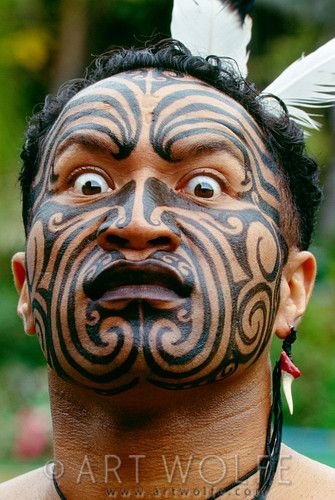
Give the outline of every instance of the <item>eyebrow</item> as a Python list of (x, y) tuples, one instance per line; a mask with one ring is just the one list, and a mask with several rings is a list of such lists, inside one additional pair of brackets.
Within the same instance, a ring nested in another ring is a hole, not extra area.
[[(229, 154), (240, 163), (244, 164), (244, 155), (242, 149), (235, 145), (227, 139), (211, 140), (199, 141), (175, 145), (179, 162), (187, 158), (194, 158), (208, 154), (212, 154), (218, 152), (225, 152)], [(56, 162), (63, 153), (72, 146), (81, 146), (90, 151), (102, 153), (109, 157), (113, 155), (112, 147), (116, 145), (114, 142), (100, 135), (94, 136), (88, 133), (75, 133), (66, 138), (56, 149), (54, 162)]]
[(100, 135), (94, 136), (87, 134), (78, 133), (71, 135), (67, 138), (56, 148), (55, 157), (54, 156), (55, 161), (68, 149), (73, 145), (78, 146), (82, 146), (91, 151), (96, 152), (98, 151), (107, 155), (107, 156), (111, 156), (113, 153), (112, 147), (116, 145), (114, 142)]
[[(244, 156), (242, 148), (234, 145), (231, 141), (222, 139), (216, 140), (210, 140), (206, 139), (208, 140), (193, 142), (188, 144), (184, 144), (179, 146), (175, 146), (178, 152), (178, 156), (182, 156), (181, 160), (186, 157), (190, 158), (212, 153), (221, 152), (226, 152), (236, 159), (240, 163), (244, 163)], [(243, 150), (245, 147), (243, 144)]]

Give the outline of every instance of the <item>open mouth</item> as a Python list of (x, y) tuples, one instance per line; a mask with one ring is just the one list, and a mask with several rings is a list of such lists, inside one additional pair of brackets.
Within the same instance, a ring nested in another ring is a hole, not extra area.
[(84, 286), (84, 290), (87, 296), (93, 300), (107, 302), (113, 301), (146, 300), (152, 302), (174, 302), (179, 301), (184, 298), (190, 296), (193, 286), (189, 281), (185, 282), (177, 272), (169, 266), (164, 263), (156, 261), (152, 259), (147, 259), (149, 260), (137, 262), (121, 260), (113, 263), (110, 267), (103, 271), (93, 280)]

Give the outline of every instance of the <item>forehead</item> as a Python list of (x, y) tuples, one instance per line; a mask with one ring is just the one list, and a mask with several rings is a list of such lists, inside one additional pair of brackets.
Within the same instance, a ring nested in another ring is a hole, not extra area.
[[(252, 119), (241, 105), (215, 88), (204, 82), (189, 75), (178, 75), (174, 72), (170, 71), (155, 69), (138, 69), (140, 70), (129, 71), (118, 74), (99, 81), (87, 87), (74, 96), (69, 102), (66, 108), (77, 102), (78, 98), (81, 98), (83, 102), (91, 97), (96, 103), (103, 102), (107, 105), (113, 104), (113, 101), (109, 101), (105, 99), (105, 92), (119, 98), (123, 104), (134, 105), (134, 98), (143, 109), (152, 109), (156, 107), (158, 102), (165, 98), (165, 106), (172, 105), (177, 103), (181, 104), (190, 103), (190, 98), (194, 104), (202, 102), (212, 103), (223, 108), (228, 106), (245, 115)], [(194, 110), (198, 109), (194, 106)]]
[(112, 103), (104, 100), (104, 91), (113, 93), (121, 99), (124, 104), (134, 104), (134, 97), (145, 108), (152, 108), (156, 107), (158, 102), (165, 98), (165, 106), (172, 105), (177, 103), (184, 104), (192, 98), (193, 103), (205, 102), (214, 104), (213, 99), (216, 103), (216, 105), (224, 107), (229, 106), (242, 114), (246, 114), (251, 118), (243, 107), (234, 100), (208, 84), (200, 80), (189, 75), (178, 75), (174, 72), (170, 71), (155, 69), (142, 69), (124, 72), (99, 81), (82, 90), (69, 101), (70, 105), (79, 98), (90, 97), (95, 96), (96, 102), (105, 101), (105, 105)]
[(49, 135), (49, 140), (55, 148), (71, 136), (96, 133), (112, 143), (112, 151), (117, 154), (121, 143), (137, 143), (140, 136), (147, 137), (152, 144), (154, 140), (164, 141), (170, 152), (178, 156), (178, 148), (182, 149), (186, 142), (191, 146), (206, 148), (207, 142), (218, 142), (224, 140), (238, 147), (242, 152), (246, 148), (254, 148), (255, 141), (263, 148), (263, 134), (247, 111), (236, 101), (209, 85), (193, 77), (155, 69), (144, 69), (125, 72), (102, 80), (88, 87), (77, 94), (67, 103)]

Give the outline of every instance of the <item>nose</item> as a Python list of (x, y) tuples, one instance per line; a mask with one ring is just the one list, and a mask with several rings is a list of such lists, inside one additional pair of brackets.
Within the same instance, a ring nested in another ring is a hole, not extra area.
[(172, 230), (162, 222), (158, 225), (152, 225), (146, 221), (135, 216), (128, 225), (124, 227), (118, 227), (108, 224), (107, 221), (100, 226), (97, 239), (100, 246), (105, 250), (127, 249), (136, 250), (149, 250), (153, 251), (160, 250), (164, 250), (173, 251), (179, 246), (180, 240), (179, 234)]
[(105, 251), (121, 250), (125, 257), (134, 260), (141, 260), (146, 258), (157, 250), (174, 251), (180, 245), (180, 230), (176, 224), (173, 216), (157, 206), (153, 209), (150, 216), (144, 208), (144, 201), (143, 197), (135, 196), (134, 202), (131, 215), (125, 223), (118, 223), (113, 216), (112, 221), (108, 216), (98, 229), (97, 238), (98, 243)]

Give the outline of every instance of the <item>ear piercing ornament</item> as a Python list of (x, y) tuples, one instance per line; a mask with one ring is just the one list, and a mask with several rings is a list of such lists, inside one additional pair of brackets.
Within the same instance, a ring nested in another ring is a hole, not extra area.
[(291, 349), (292, 351), (292, 345), (296, 338), (297, 330), (292, 325), (290, 333), (284, 341), (283, 344), (280, 361), (281, 378), (283, 390), (288, 406), (290, 413), (293, 414), (292, 384), (293, 381), (298, 378), (301, 374), (300, 370), (296, 367), (292, 360)]

